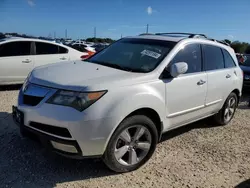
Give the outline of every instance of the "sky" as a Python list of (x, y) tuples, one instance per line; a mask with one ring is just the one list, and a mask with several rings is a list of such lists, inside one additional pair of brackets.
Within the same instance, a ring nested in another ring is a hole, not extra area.
[(67, 28), (67, 35), (73, 39), (94, 37), (94, 29), (96, 26), (96, 37), (109, 37), (115, 39), (126, 36), (131, 36), (146, 32), (146, 25), (149, 24), (149, 32), (153, 33), (158, 32), (182, 32), (203, 33), (211, 37), (218, 39), (226, 39), (250, 42), (250, 26), (249, 22), (250, 16), (250, 0), (87, 0), (0, 0), (0, 32), (15, 32), (37, 36), (47, 36), (65, 37), (65, 31)]

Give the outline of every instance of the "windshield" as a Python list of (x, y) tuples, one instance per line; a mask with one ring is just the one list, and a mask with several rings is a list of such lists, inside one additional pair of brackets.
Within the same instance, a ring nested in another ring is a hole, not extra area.
[(243, 62), (243, 66), (249, 66), (250, 68), (250, 55), (246, 55), (246, 59), (244, 63)]
[(128, 71), (137, 72), (150, 72), (156, 68), (173, 47), (176, 43), (174, 42), (157, 40), (145, 39), (132, 39), (126, 38), (128, 39), (122, 39), (111, 45), (105, 49), (95, 55), (91, 57), (86, 61), (99, 64)]

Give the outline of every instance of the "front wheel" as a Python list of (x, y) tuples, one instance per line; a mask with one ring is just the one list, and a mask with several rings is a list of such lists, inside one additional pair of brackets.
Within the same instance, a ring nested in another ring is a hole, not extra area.
[(103, 159), (106, 165), (112, 170), (116, 172), (127, 172), (132, 171), (138, 168), (147, 162), (153, 154), (157, 144), (158, 136), (157, 130), (154, 124), (150, 119), (145, 116), (141, 115), (138, 115), (126, 118), (118, 127), (114, 133), (111, 138), (104, 154)]
[(224, 125), (228, 124), (231, 121), (234, 116), (237, 106), (238, 100), (237, 95), (235, 93), (231, 93), (228, 97), (224, 104), (222, 108), (214, 117), (215, 121), (220, 125)]

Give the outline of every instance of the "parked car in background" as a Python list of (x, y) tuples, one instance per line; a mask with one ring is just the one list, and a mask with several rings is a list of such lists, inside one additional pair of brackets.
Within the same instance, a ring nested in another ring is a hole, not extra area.
[(246, 54), (244, 55), (244, 59), (243, 63), (240, 64), (241, 69), (243, 70), (244, 76), (244, 82), (243, 84), (244, 88), (250, 88), (250, 54)]
[(76, 158), (87, 157), (101, 157), (109, 168), (117, 172), (125, 172), (137, 169), (149, 160), (154, 152), (157, 144), (161, 139), (161, 135), (165, 132), (180, 127), (207, 117), (212, 116), (217, 124), (224, 125), (228, 124), (234, 116), (242, 91), (243, 76), (233, 49), (222, 42), (206, 38), (205, 35), (188, 34), (184, 37), (172, 37), (164, 32), (164, 34), (148, 35), (122, 38), (85, 61), (71, 61), (37, 68), (32, 71), (20, 91), (17, 106), (13, 106), (13, 116), (15, 121), (20, 127), (21, 133), (25, 136), (32, 134), (39, 138), (53, 150), (65, 156)]
[(83, 55), (82, 58), (87, 58), (91, 56), (96, 53), (96, 51), (94, 47), (86, 45), (87, 44), (83, 44), (77, 43), (79, 44), (67, 45), (81, 52), (87, 53)]
[(97, 52), (98, 52), (107, 47), (109, 45), (101, 44), (96, 44), (92, 46), (95, 50)]
[(28, 75), (30, 71), (34, 68), (38, 66), (59, 62), (73, 60), (80, 60), (82, 55), (89, 55), (86, 53), (80, 52), (74, 49), (64, 45), (53, 42), (38, 39), (18, 38), (10, 38), (8, 39), (4, 39), (0, 40), (0, 85), (19, 84), (23, 83), (25, 79)]

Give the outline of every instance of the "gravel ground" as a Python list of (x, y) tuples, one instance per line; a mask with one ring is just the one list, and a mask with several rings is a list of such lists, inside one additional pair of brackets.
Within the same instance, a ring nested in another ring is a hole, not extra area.
[(136, 171), (124, 174), (115, 174), (107, 169), (101, 160), (94, 159), (82, 160), (81, 161), (64, 158), (48, 152), (37, 143), (21, 137), (17, 128), (12, 121), (11, 112), (11, 105), (16, 103), (18, 88), (11, 87), (6, 91), (0, 91), (0, 187), (65, 187), (118, 187), (122, 188), (133, 187), (220, 187), (250, 187), (250, 110), (247, 106), (246, 97), (243, 97), (234, 119), (229, 125), (222, 127), (216, 127), (208, 120), (204, 120), (170, 132), (163, 136), (163, 141), (159, 144), (155, 153), (151, 160), (143, 167)]

